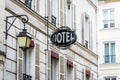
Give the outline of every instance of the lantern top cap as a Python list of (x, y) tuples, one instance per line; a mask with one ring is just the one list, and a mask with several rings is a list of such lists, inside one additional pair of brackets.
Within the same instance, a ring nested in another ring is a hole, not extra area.
[(23, 31), (19, 33), (20, 34), (16, 37), (28, 37), (32, 39), (32, 38), (28, 32), (27, 33), (27, 29), (23, 29)]

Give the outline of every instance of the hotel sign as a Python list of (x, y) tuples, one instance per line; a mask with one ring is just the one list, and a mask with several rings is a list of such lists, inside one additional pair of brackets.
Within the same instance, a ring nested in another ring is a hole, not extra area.
[(61, 48), (65, 47), (68, 47), (72, 44), (76, 42), (77, 37), (74, 31), (72, 31), (69, 27), (63, 26), (62, 27), (57, 30), (57, 31), (52, 34), (50, 38), (52, 43), (58, 47), (63, 47)]

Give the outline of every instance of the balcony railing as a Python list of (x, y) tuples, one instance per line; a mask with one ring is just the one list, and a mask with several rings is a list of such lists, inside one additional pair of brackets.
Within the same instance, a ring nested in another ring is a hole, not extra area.
[(114, 55), (105, 55), (104, 58), (105, 63), (115, 63), (116, 56)]
[(32, 80), (32, 76), (25, 74), (23, 74), (23, 80)]
[(25, 5), (29, 7), (30, 9), (32, 5), (32, 0), (25, 0)]
[(51, 23), (54, 25), (56, 25), (56, 17), (52, 15), (51, 16)]
[(88, 42), (89, 41), (85, 40), (85, 47), (88, 48)]

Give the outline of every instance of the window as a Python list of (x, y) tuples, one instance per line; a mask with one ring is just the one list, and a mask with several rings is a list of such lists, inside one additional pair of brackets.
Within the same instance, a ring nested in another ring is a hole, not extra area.
[(59, 55), (57, 53), (51, 52), (51, 80), (58, 80), (58, 73), (59, 63), (58, 65), (59, 61)]
[(32, 0), (25, 0), (25, 5), (29, 7), (30, 8), (31, 8)]
[(90, 33), (91, 35), (90, 26), (90, 20), (88, 15), (86, 15), (85, 18), (85, 22), (84, 26), (85, 24), (84, 29), (84, 44), (86, 48), (90, 49)]
[(115, 27), (114, 14), (114, 9), (107, 9), (103, 10), (103, 24), (104, 28), (110, 28)]
[[(71, 1), (72, 0), (67, 0), (66, 11), (66, 25), (72, 29), (74, 29), (73, 22), (73, 16), (74, 18), (73, 11), (73, 5), (70, 4), (72, 4)], [(66, 4), (66, 3), (65, 2), (65, 4)]]
[(71, 67), (67, 65), (67, 80), (72, 80), (72, 68)]
[(115, 61), (115, 57), (116, 59), (115, 54), (115, 43), (113, 42), (114, 43), (111, 42), (109, 43), (104, 43), (104, 54), (105, 52), (104, 61), (106, 63), (114, 63)]
[(51, 80), (57, 80), (57, 77), (58, 73), (57, 75), (58, 71), (58, 60), (57, 59), (52, 57), (51, 60)]
[(52, 15), (51, 16), (51, 23), (54, 25), (56, 25), (56, 17)]
[(105, 77), (104, 80), (116, 80), (116, 77)]
[(67, 61), (67, 69), (66, 73), (67, 75), (67, 79), (65, 80), (73, 80), (73, 75), (72, 77), (73, 73), (73, 62), (72, 62), (68, 60)]
[(26, 49), (23, 54), (23, 80), (30, 79), (31, 79), (31, 76), (29, 75), (30, 73), (30, 66), (29, 68), (30, 64), (30, 57), (28, 56), (31, 56), (27, 53)]
[(56, 25), (56, 21), (58, 16), (58, 0), (51, 0), (51, 23), (55, 25)]
[(86, 70), (86, 80), (90, 80), (91, 74), (90, 70)]

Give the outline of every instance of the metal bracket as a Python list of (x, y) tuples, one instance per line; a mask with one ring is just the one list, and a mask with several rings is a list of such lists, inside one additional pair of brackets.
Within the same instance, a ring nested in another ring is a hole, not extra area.
[[(27, 15), (6, 16), (6, 32), (5, 32), (6, 34), (5, 34), (5, 39), (7, 39), (8, 33), (9, 30), (17, 18), (20, 18), (23, 23), (24, 23), (24, 29), (25, 29), (25, 23), (27, 23), (29, 19)], [(14, 18), (14, 19), (8, 28), (8, 20), (9, 18)], [(14, 17), (15, 17), (15, 18)], [(25, 18), (26, 17), (26, 18)]]

